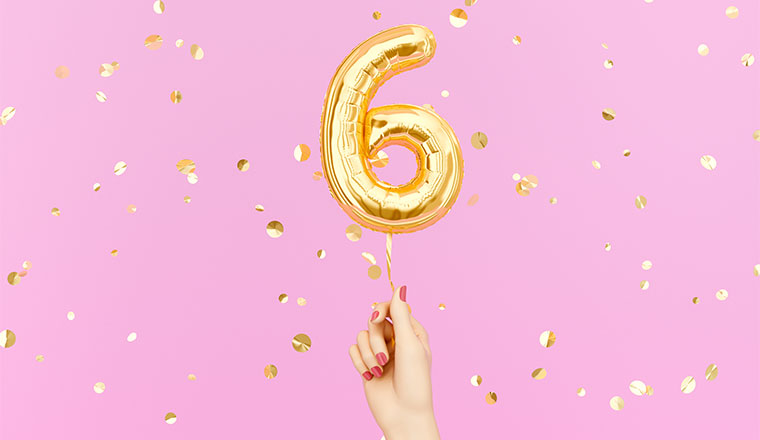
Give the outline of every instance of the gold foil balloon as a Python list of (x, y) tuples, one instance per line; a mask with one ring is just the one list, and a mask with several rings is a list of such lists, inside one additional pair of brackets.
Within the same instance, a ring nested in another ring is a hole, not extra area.
[[(418, 231), (433, 224), (447, 213), (455, 201), (461, 188), (463, 173), (463, 158), (457, 137), (448, 123), (434, 112), (414, 105), (400, 104), (369, 108), (370, 102), (381, 85), (395, 75), (425, 65), (435, 55), (436, 43), (431, 30), (419, 25), (402, 25), (378, 33), (356, 47), (340, 65), (327, 90), (321, 124), (321, 152), (324, 174), (332, 194), (344, 211), (356, 222), (367, 228), (389, 234)], [(384, 148), (391, 145), (401, 145), (416, 154), (417, 172), (414, 178), (406, 184), (396, 186), (380, 180), (373, 171), (370, 161)]]

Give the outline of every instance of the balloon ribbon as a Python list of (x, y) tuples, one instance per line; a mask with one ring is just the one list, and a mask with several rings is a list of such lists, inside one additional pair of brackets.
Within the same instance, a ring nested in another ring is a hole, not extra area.
[(396, 291), (391, 277), (391, 265), (392, 243), (392, 233), (386, 233), (386, 258), (388, 278), (392, 291)]

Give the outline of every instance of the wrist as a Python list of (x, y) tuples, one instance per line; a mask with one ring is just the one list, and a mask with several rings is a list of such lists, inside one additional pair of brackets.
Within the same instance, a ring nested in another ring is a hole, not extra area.
[(440, 440), (440, 436), (435, 418), (433, 413), (410, 416), (409, 418), (405, 417), (403, 421), (392, 428), (384, 432), (386, 440)]

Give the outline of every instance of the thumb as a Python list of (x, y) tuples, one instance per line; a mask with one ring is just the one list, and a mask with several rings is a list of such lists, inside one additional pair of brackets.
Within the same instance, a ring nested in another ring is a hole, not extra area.
[(394, 332), (396, 336), (396, 340), (408, 340), (415, 337), (415, 334), (411, 322), (410, 313), (406, 298), (407, 286), (404, 285), (394, 291), (390, 306), (390, 315), (393, 322)]

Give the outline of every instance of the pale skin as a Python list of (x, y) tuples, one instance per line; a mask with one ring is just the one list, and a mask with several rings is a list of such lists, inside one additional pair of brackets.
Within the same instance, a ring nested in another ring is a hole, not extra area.
[(432, 358), (426, 331), (412, 315), (406, 302), (406, 285), (394, 291), (391, 301), (377, 304), (368, 321), (368, 329), (360, 331), (357, 336), (357, 343), (350, 346), (349, 353), (354, 366), (361, 378), (369, 407), (378, 425), (384, 433), (386, 440), (439, 440), (440, 438), (433, 410), (432, 388), (430, 375)]

